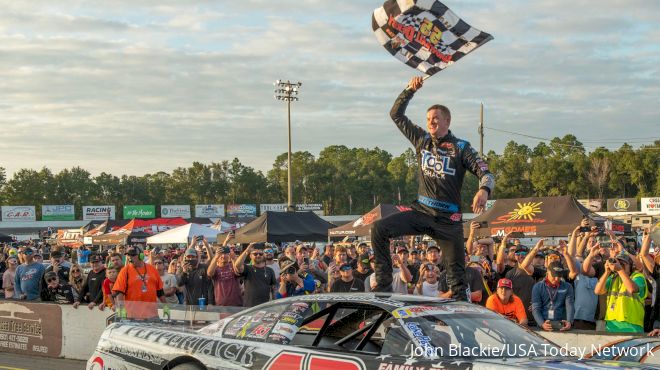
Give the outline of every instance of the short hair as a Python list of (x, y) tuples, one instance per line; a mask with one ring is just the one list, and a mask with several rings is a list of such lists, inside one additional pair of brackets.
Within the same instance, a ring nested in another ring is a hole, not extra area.
[(335, 256), (343, 253), (347, 253), (346, 248), (342, 246), (337, 246), (336, 248), (335, 246), (334, 254)]
[(427, 109), (427, 113), (432, 110), (436, 109), (440, 111), (444, 117), (451, 121), (451, 115), (450, 111), (446, 106), (438, 104), (436, 104), (431, 106)]
[(122, 255), (119, 253), (111, 253), (109, 256), (109, 258), (115, 257), (122, 258)]

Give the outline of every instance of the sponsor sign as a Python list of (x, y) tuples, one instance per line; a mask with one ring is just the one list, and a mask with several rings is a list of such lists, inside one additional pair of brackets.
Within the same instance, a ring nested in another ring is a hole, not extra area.
[[(319, 203), (318, 204), (296, 204), (294, 205), (296, 213), (297, 212), (311, 211), (320, 215), (324, 214), (323, 208), (323, 204)], [(260, 204), (260, 215), (267, 211), (274, 212), (287, 212), (287, 203), (279, 203), (277, 204)]]
[(312, 211), (314, 212), (323, 211), (323, 204), (319, 203), (317, 204), (296, 204), (295, 207), (296, 211)]
[(227, 207), (227, 217), (256, 217), (257, 212), (256, 209), (256, 204), (229, 204)]
[(260, 214), (262, 214), (268, 211), (271, 212), (286, 212), (287, 208), (287, 204), (285, 203), (280, 203), (276, 204), (260, 204)]
[(225, 216), (225, 209), (224, 204), (204, 204), (202, 205), (195, 205), (195, 217), (218, 218)]
[(67, 246), (71, 247), (80, 245), (83, 237), (83, 229), (67, 229), (65, 230), (61, 229), (57, 231), (57, 241), (58, 245)]
[(18, 301), (0, 301), (0, 347), (2, 351), (22, 354), (52, 357), (59, 357), (62, 349), (62, 313), (60, 307), (54, 304), (38, 304), (22, 303)]
[[(660, 197), (652, 197), (648, 198), (641, 198), (641, 208), (642, 212), (648, 213), (651, 214), (660, 214)], [(4, 219), (4, 210), (3, 212), (3, 221)]]
[(116, 207), (112, 205), (92, 205), (90, 206), (83, 206), (82, 211), (83, 216), (83, 220), (89, 221), (96, 220), (115, 220), (116, 211)]
[(75, 220), (75, 209), (74, 205), (42, 205), (42, 221), (66, 221)]
[(637, 200), (636, 198), (618, 198), (614, 199), (607, 199), (607, 212), (623, 212), (638, 211)]
[(19, 221), (23, 222), (36, 221), (36, 213), (35, 206), (1, 206), (2, 216), (2, 221)]
[(579, 199), (578, 202), (582, 205), (589, 210), (593, 212), (598, 212), (602, 211), (603, 201), (600, 199)]
[(166, 218), (175, 218), (179, 217), (184, 218), (190, 218), (191, 216), (190, 205), (161, 205), (161, 217)]
[(123, 208), (123, 219), (144, 218), (156, 218), (155, 205), (124, 205)]

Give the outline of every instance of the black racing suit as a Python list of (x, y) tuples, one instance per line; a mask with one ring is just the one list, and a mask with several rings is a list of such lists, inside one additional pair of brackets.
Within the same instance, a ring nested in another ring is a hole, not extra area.
[(389, 239), (397, 236), (427, 234), (436, 240), (442, 251), (447, 274), (447, 281), (454, 298), (466, 300), (465, 279), (465, 254), (463, 236), (461, 206), (461, 189), (466, 169), (480, 178), (480, 188), (484, 189), (490, 194), (494, 187), (494, 179), (486, 164), (468, 142), (455, 137), (451, 132), (441, 138), (433, 137), (423, 129), (410, 121), (405, 115), (405, 110), (414, 93), (406, 89), (399, 96), (395, 102), (390, 113), (393, 120), (402, 133), (408, 138), (415, 148), (419, 171), (418, 199), (412, 204), (413, 211), (398, 213), (380, 220), (373, 225), (371, 234), (376, 261), (376, 272), (377, 291), (391, 291), (392, 277), (392, 264), (389, 246)]

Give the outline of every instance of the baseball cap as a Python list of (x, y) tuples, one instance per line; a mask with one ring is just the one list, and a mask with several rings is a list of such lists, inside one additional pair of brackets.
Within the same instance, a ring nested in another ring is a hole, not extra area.
[(426, 249), (427, 252), (431, 250), (432, 249), (434, 249), (438, 251), (439, 252), (440, 252), (440, 248), (436, 245), (429, 245)]
[(304, 250), (308, 250), (307, 246), (303, 245), (305, 244), (301, 244), (296, 247), (296, 251), (297, 253), (304, 249)]
[(560, 273), (564, 271), (564, 269), (562, 265), (559, 261), (557, 261), (550, 263), (548, 266), (548, 272), (555, 276)]
[(511, 280), (506, 278), (503, 278), (499, 280), (497, 286), (498, 288), (502, 287), (510, 289), (512, 289), (512, 282)]
[(281, 275), (290, 274), (295, 274), (297, 270), (297, 263), (295, 262), (288, 262), (282, 266), (281, 273)]
[(101, 262), (101, 257), (95, 254), (94, 254), (89, 257), (89, 259), (90, 263), (99, 262)]
[(125, 251), (125, 255), (134, 256), (136, 256), (140, 254), (140, 249), (134, 246), (129, 246)]
[(358, 260), (360, 263), (368, 265), (371, 256), (368, 254), (363, 254), (358, 257)]
[(399, 253), (404, 252), (408, 253), (408, 249), (404, 246), (399, 246), (398, 248), (397, 246), (396, 252)]
[(411, 254), (419, 254), (418, 250), (417, 249), (413, 249), (410, 253)]
[(53, 271), (49, 271), (44, 274), (44, 279), (47, 280), (50, 278), (57, 277), (57, 273)]
[(197, 257), (197, 251), (195, 249), (191, 248), (190, 248), (185, 251), (184, 256), (193, 256)]
[(616, 256), (616, 259), (625, 263), (632, 266), (632, 260), (629, 255), (628, 255), (625, 253), (621, 253)]
[(526, 246), (520, 245), (515, 248), (514, 253), (528, 253), (529, 251), (529, 250)]
[(486, 245), (490, 245), (494, 244), (494, 239), (492, 238), (482, 238), (484, 239), (480, 239), (476, 242), (479, 244)]
[(342, 264), (339, 268), (340, 271), (345, 271), (352, 270), (352, 266), (350, 264), (346, 263), (344, 264)]
[(51, 251), (50, 256), (51, 257), (55, 258), (59, 258), (63, 255), (61, 251), (59, 250), (54, 250), (56, 251)]

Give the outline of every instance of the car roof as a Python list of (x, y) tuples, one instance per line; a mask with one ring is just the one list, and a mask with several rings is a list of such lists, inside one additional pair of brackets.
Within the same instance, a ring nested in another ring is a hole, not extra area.
[(397, 294), (393, 293), (382, 293), (324, 293), (320, 294), (296, 296), (268, 302), (272, 304), (288, 302), (325, 302), (348, 303), (346, 302), (369, 304), (379, 307), (386, 310), (391, 311), (402, 307), (415, 305), (445, 303), (454, 302), (455, 300), (445, 298), (421, 296)]

